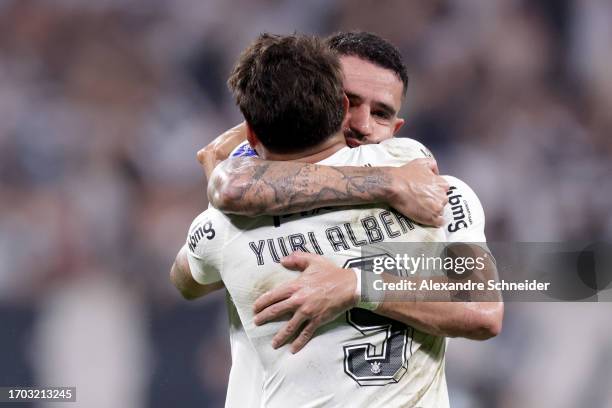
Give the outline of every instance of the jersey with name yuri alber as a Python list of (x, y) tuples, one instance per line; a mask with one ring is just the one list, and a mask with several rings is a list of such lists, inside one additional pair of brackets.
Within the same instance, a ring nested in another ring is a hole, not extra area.
[[(404, 324), (363, 309), (353, 308), (318, 329), (314, 338), (299, 353), (291, 354), (288, 345), (276, 350), (271, 347), (272, 338), (288, 320), (271, 322), (259, 327), (254, 324), (253, 304), (260, 295), (282, 283), (297, 277), (299, 273), (282, 268), (279, 260), (297, 249), (319, 254), (339, 266), (358, 265), (363, 245), (391, 242), (440, 242), (451, 241), (484, 242), (484, 215), (480, 203), (471, 189), (455, 177), (446, 177), (464, 213), (469, 211), (471, 216), (457, 219), (450, 205), (445, 209), (445, 228), (423, 227), (382, 204), (321, 209), (282, 217), (264, 216), (253, 218), (224, 214), (212, 207), (198, 216), (191, 225), (187, 242), (190, 266), (194, 279), (203, 285), (223, 280), (234, 304), (254, 356), (262, 372), (260, 378), (252, 380), (261, 382), (261, 401), (245, 401), (249, 406), (280, 407), (447, 407), (449, 403), (444, 371), (445, 338), (424, 333)], [(401, 166), (416, 158), (430, 157), (429, 151), (413, 139), (395, 138), (376, 145), (368, 145), (353, 149), (343, 148), (318, 164), (335, 166)]]

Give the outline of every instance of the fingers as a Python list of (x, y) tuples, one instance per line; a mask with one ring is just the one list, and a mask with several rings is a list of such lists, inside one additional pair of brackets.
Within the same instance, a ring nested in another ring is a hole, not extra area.
[(447, 194), (448, 188), (446, 188), (446, 189), (443, 196), (442, 201), (442, 211), (447, 204), (448, 204), (449, 200), (449, 198)]
[(255, 325), (259, 326), (273, 320), (277, 319), (282, 316), (294, 310), (296, 307), (295, 303), (289, 298), (284, 300), (277, 303), (272, 304), (260, 310), (254, 317), (254, 321)]
[(446, 200), (447, 201), (448, 201), (448, 197), (447, 199), (446, 194), (448, 192), (450, 188), (450, 184), (443, 178), (438, 176), (436, 182), (437, 186), (442, 190), (445, 196)]
[(297, 271), (304, 271), (309, 265), (313, 259), (313, 254), (308, 253), (300, 251), (297, 251), (281, 259), (281, 264), (286, 268), (290, 270)]
[(449, 198), (447, 193), (450, 187), (450, 186), (446, 180), (440, 177), (437, 177), (437, 187), (434, 188), (432, 194), (434, 200), (430, 207), (432, 211), (431, 220), (427, 223), (433, 226), (440, 227), (444, 225), (444, 218), (443, 218), (445, 206), (449, 203)]
[(290, 321), (275, 335), (272, 341), (272, 347), (275, 349), (281, 347), (291, 338), (307, 319), (306, 315), (302, 313), (298, 310), (294, 315)]
[(441, 191), (432, 191), (430, 195), (427, 206), (422, 211), (418, 220), (415, 216), (415, 221), (422, 223), (422, 224), (437, 227), (441, 227), (445, 224), (444, 217), (444, 211), (445, 207), (448, 202), (448, 198), (446, 194)]
[(439, 171), (436, 160), (432, 158), (431, 159), (427, 159), (426, 158), (428, 167), (435, 173), (433, 174), (439, 175)]
[(403, 166), (401, 167), (406, 167), (408, 168), (416, 166), (424, 167), (430, 170), (435, 174), (438, 175), (439, 173), (437, 163), (435, 159), (431, 158), (419, 158), (411, 161)]
[(444, 209), (448, 201), (448, 195), (444, 192), (439, 200), (439, 203), (433, 206), (434, 212), (432, 221), (432, 225), (438, 227), (442, 227), (444, 224)]
[(444, 226), (444, 217), (441, 215), (436, 215), (432, 220), (432, 225), (436, 227), (440, 227)]
[(197, 158), (198, 162), (202, 165), (204, 165), (206, 153), (205, 154), (206, 148), (207, 147), (204, 147), (197, 152)]
[(294, 292), (296, 288), (292, 285), (292, 281), (291, 283), (282, 284), (275, 288), (265, 293), (258, 298), (255, 302), (253, 306), (254, 313), (256, 314), (271, 305), (289, 298)]
[(424, 225), (436, 227), (440, 227), (444, 226), (445, 223), (443, 213), (429, 213), (422, 215), (418, 221), (415, 217), (415, 221)]
[(291, 352), (295, 354), (301, 350), (312, 338), (316, 330), (319, 326), (318, 322), (312, 320), (304, 327), (297, 338), (292, 342), (291, 347)]

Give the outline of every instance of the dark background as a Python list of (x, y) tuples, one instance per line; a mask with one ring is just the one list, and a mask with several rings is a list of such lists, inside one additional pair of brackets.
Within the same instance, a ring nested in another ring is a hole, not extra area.
[[(393, 41), (404, 54), (411, 78), (401, 135), (418, 139), (434, 152), (442, 172), (464, 178), (479, 195), (487, 216), (487, 238), (493, 241), (609, 241), (612, 237), (612, 73), (612, 4), (607, 0), (424, 0), (420, 1), (132, 0), (0, 0), (0, 385), (77, 385), (77, 407), (215, 407), (223, 404), (230, 359), (223, 293), (190, 304), (180, 298), (169, 284), (168, 271), (192, 218), (206, 207), (202, 172), (195, 160), (195, 151), (241, 120), (225, 86), (226, 75), (239, 52), (261, 31), (284, 33), (296, 31), (326, 35), (338, 30), (371, 30)], [(556, 304), (508, 304), (503, 334), (485, 343), (451, 339), (447, 360), (448, 383), (453, 408), (521, 407), (612, 407), (612, 337), (610, 304)]]

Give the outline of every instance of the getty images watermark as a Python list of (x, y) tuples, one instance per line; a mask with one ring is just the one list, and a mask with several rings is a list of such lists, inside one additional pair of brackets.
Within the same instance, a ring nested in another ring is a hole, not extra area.
[(500, 301), (503, 297), (503, 301), (612, 301), (612, 245), (604, 243), (495, 243), (389, 243), (362, 247), (362, 256), (348, 261), (345, 266), (359, 268), (361, 272), (361, 290), (363, 301)]
[[(422, 253), (418, 255), (398, 254), (393, 257), (383, 255), (372, 259), (372, 273), (380, 275), (386, 272), (402, 271), (413, 277), (418, 273), (430, 278), (424, 279), (402, 279), (385, 281), (383, 277), (373, 280), (373, 290), (409, 290), (432, 291), (455, 291), (476, 290), (480, 291), (489, 290), (493, 291), (516, 290), (548, 290), (551, 283), (534, 280), (521, 282), (508, 282), (504, 280), (497, 280), (495, 271), (486, 269), (495, 267), (494, 263), (488, 262), (490, 255), (486, 251), (479, 256), (454, 256), (446, 254), (442, 256), (426, 256)], [(484, 280), (468, 278), (464, 279), (444, 280), (436, 279), (432, 277), (436, 271), (444, 271), (448, 274), (452, 273), (459, 277), (468, 272), (472, 273), (477, 272), (482, 277), (489, 275), (489, 279)]]

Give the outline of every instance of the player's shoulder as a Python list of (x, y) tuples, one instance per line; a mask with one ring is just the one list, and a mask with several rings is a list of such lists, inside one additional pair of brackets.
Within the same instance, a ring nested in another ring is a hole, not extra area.
[(205, 246), (215, 245), (219, 249), (223, 244), (223, 240), (220, 236), (227, 230), (228, 226), (227, 217), (222, 213), (213, 207), (210, 208), (199, 214), (192, 222), (188, 231), (187, 243), (189, 251), (196, 255), (204, 251)]
[(365, 145), (360, 147), (364, 156), (373, 158), (374, 160), (386, 165), (402, 165), (412, 160), (422, 158), (429, 158), (433, 157), (430, 151), (421, 143), (413, 139), (405, 138), (393, 138), (384, 141), (376, 145)]
[(221, 212), (212, 206), (209, 206), (207, 209), (195, 217), (191, 224), (189, 231), (191, 233), (192, 230), (196, 229), (203, 224), (207, 222), (215, 220), (219, 221), (223, 221), (223, 219), (227, 217)]
[(456, 177), (447, 175), (441, 176), (448, 182), (449, 186), (448, 197), (449, 201), (444, 211), (445, 222), (448, 233), (458, 233), (453, 237), (449, 237), (449, 241), (462, 241), (485, 242), (484, 232), (485, 214), (480, 200), (473, 189), (464, 181)]
[(401, 137), (397, 137), (383, 141), (379, 145), (392, 155), (397, 155), (404, 156), (408, 154), (414, 155), (416, 157), (426, 157), (428, 158), (433, 157), (432, 152), (420, 142), (414, 139)]

